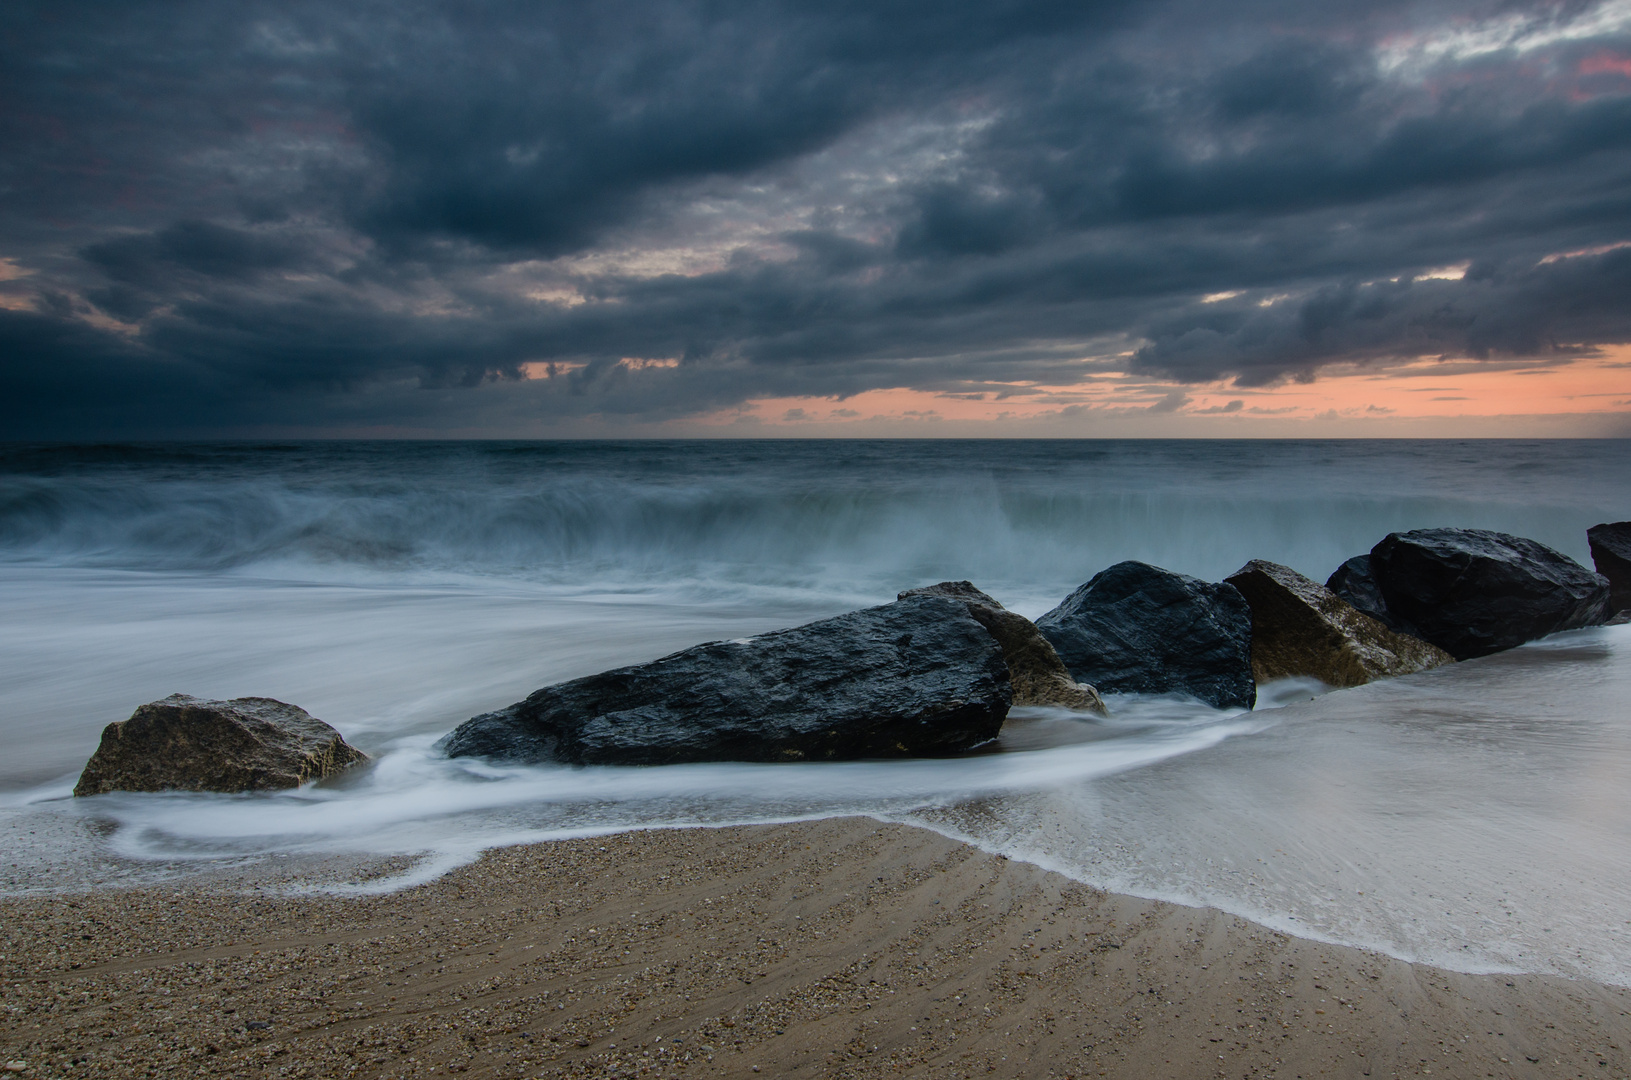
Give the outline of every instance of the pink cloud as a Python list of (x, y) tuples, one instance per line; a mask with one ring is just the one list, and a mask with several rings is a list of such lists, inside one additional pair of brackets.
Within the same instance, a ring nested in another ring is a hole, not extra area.
[(1580, 61), (1579, 73), (1583, 75), (1604, 74), (1612, 73), (1631, 78), (1631, 59), (1604, 50)]

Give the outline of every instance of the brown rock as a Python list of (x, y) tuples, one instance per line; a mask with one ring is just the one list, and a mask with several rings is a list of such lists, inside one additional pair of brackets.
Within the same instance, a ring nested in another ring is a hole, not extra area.
[(1103, 700), (1093, 686), (1075, 681), (1053, 647), (1030, 620), (1004, 608), (1002, 604), (967, 581), (947, 582), (901, 592), (896, 599), (921, 594), (940, 596), (965, 601), (970, 614), (998, 641), (1008, 667), (1015, 706), (1037, 705), (1056, 706), (1108, 715)]
[(111, 723), (103, 731), (101, 744), (91, 758), (73, 792), (77, 797), (116, 791), (150, 791), (173, 790), (231, 792), (292, 788), (333, 774), (369, 758), (348, 744), (335, 729), (295, 706), (267, 698), (244, 698), (216, 702), (178, 694), (138, 707), (128, 720)]
[(1363, 613), (1325, 587), (1284, 566), (1255, 559), (1225, 580), (1244, 595), (1252, 611), (1252, 674), (1259, 683), (1294, 676), (1312, 676), (1333, 687), (1352, 687), (1380, 678), (1397, 676), (1453, 662), (1449, 653), (1416, 638), (1392, 630), (1376, 619)]

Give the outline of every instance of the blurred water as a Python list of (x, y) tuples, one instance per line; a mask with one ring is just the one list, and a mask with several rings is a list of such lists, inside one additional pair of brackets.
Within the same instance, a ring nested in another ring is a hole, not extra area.
[(1286, 931), (1470, 971), (1545, 971), (1631, 986), (1631, 640), (1631, 625), (1564, 633), (1505, 653), (1345, 691), (1255, 717), (1271, 724), (1260, 733), (1107, 778), (934, 808), (915, 816), (921, 823), (1118, 891), (1229, 910)]
[[(1631, 443), (1505, 442), (977, 442), (172, 445), (132, 447), (11, 446), (0, 450), (0, 810), (5, 847), (0, 890), (54, 888), (74, 880), (140, 880), (190, 863), (339, 851), (430, 854), (402, 883), (440, 872), (494, 844), (627, 827), (770, 820), (859, 812), (920, 822), (1113, 888), (1222, 907), (1299, 932), (1474, 969), (1549, 970), (1631, 981), (1631, 865), (1631, 718), (1626, 718), (1628, 627), (1588, 631), (1461, 666), (1270, 710), (1319, 688), (1282, 684), (1254, 714), (1232, 715), (1174, 699), (1118, 699), (1109, 722), (1035, 710), (1017, 714), (992, 752), (952, 760), (828, 765), (714, 765), (640, 769), (501, 768), (438, 758), (429, 745), (458, 722), (551, 683), (713, 639), (739, 637), (891, 599), (901, 587), (967, 577), (1033, 618), (1107, 564), (1134, 557), (1214, 580), (1259, 556), (1319, 577), (1393, 530), (1434, 525), (1482, 526), (1531, 536), (1586, 561), (1585, 527), (1631, 516)], [(299, 703), (376, 757), (377, 766), (333, 784), (260, 796), (118, 795), (74, 802), (66, 794), (104, 724), (176, 691), (214, 697), (265, 695)]]
[(1319, 578), (1390, 531), (1433, 525), (1489, 527), (1520, 533), (1585, 559), (1584, 529), (1626, 503), (1631, 444), (1621, 441), (1414, 442), (1125, 441), (877, 442), (310, 444), (281, 446), (15, 447), (0, 453), (0, 559), (61, 565), (217, 573), (229, 571), (342, 581), (476, 575), (595, 590), (693, 587), (710, 600), (725, 592), (788, 589), (831, 596), (888, 596), (904, 582), (955, 574), (975, 578), (1025, 603), (1046, 605), (1109, 563), (1134, 557), (1215, 580), (1253, 557), (1273, 558)]

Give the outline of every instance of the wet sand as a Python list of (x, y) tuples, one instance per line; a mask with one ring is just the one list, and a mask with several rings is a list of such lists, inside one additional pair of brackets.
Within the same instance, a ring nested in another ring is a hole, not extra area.
[(908, 827), (848, 819), (788, 825), (640, 833), (502, 849), (431, 884), (383, 896), (296, 896), (211, 882), (0, 901), (0, 1061), (22, 1076), (148, 1077), (810, 1077), (1623, 1077), (1631, 1074), (1631, 991), (1550, 977), (1458, 975), (1357, 950), (1293, 939), (1221, 913), (1117, 896)]

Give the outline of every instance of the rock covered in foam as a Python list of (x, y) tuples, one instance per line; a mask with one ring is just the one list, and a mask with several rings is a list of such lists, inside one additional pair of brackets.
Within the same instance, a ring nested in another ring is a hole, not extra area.
[(792, 761), (927, 756), (962, 751), (995, 738), (1012, 702), (1009, 675), (1000, 645), (960, 601), (934, 596), (914, 596), (897, 602), (743, 640), (706, 643), (654, 661), (547, 687), (505, 709), (471, 718), (438, 744), (449, 756), (476, 756), (499, 760), (585, 764), (661, 764), (703, 761)]
[(1053, 706), (1108, 715), (1102, 699), (1094, 687), (1076, 682), (1052, 645), (1029, 619), (1008, 610), (1002, 604), (967, 581), (949, 581), (900, 592), (898, 600), (915, 595), (935, 595), (963, 601), (970, 615), (983, 625), (1001, 646), (1012, 684), (1013, 706)]
[(1251, 610), (1251, 665), (1257, 683), (1295, 676), (1313, 677), (1333, 687), (1354, 687), (1376, 679), (1402, 675), (1452, 662), (1450, 654), (1419, 639), (1393, 631), (1378, 620), (1362, 612), (1329, 589), (1287, 567), (1263, 560), (1253, 560), (1224, 580), (1243, 594)]
[(1588, 541), (1596, 572), (1607, 579), (1610, 585), (1609, 611), (1621, 612), (1631, 608), (1631, 522), (1617, 522), (1596, 525), (1588, 530)]
[(1609, 582), (1553, 549), (1532, 540), (1487, 530), (1444, 528), (1390, 534), (1373, 548), (1368, 563), (1387, 610), (1398, 623), (1413, 627), (1417, 635), (1461, 660), (1487, 655), (1557, 631), (1601, 624), (1608, 616)]
[(1184, 693), (1220, 708), (1251, 708), (1257, 697), (1251, 666), (1251, 613), (1244, 597), (1233, 585), (1211, 583), (1140, 562), (1126, 561), (1100, 572), (1036, 622), (1074, 677), (1107, 692)]
[(219, 701), (178, 694), (138, 707), (129, 719), (109, 724), (73, 791), (76, 797), (117, 791), (151, 792), (165, 790), (236, 792), (290, 788), (327, 777), (369, 758), (347, 743), (334, 728), (298, 707), (272, 699), (253, 697)]

